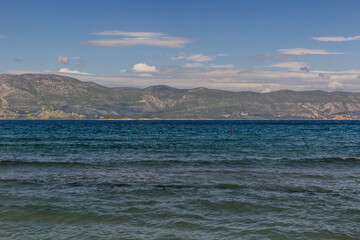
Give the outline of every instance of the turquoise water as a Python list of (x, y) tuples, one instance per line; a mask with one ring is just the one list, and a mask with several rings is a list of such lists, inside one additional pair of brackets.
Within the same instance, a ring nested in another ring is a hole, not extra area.
[(0, 239), (343, 239), (360, 239), (360, 121), (354, 121), (36, 121), (0, 121)]

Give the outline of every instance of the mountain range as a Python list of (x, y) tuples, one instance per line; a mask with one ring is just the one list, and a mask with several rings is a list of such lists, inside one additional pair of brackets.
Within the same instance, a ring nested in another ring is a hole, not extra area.
[(52, 74), (24, 74), (20, 75), (0, 74), (0, 119), (137, 119), (229, 119), (250, 120), (254, 119), (265, 120), (299, 119), (320, 120), (360, 119), (360, 93), (356, 92), (295, 91), (283, 90), (265, 93), (259, 93), (247, 91), (236, 92), (203, 88), (187, 89), (179, 89), (163, 85), (147, 87), (143, 89), (130, 87), (107, 87), (91, 82), (83, 82), (74, 78)]

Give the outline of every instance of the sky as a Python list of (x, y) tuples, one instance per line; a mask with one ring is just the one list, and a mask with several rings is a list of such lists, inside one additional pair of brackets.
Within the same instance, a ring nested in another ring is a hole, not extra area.
[(238, 91), (266, 92), (284, 89), (290, 89), (298, 91), (313, 90), (338, 91), (360, 91), (360, 0), (304, 0), (300, 1), (278, 0), (145, 0), (133, 0), (129, 1), (113, 0), (95, 1), (91, 0), (53, 1), (33, 0), (0, 0), (0, 73), (20, 74), (27, 73), (53, 73), (74, 77), (83, 81), (92, 81), (109, 87), (128, 86), (144, 88), (153, 85), (167, 85), (179, 88), (191, 88), (202, 87)]

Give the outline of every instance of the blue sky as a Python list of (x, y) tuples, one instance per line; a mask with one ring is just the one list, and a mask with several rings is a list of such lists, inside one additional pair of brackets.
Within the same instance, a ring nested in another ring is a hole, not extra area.
[(206, 87), (238, 91), (247, 90), (264, 92), (282, 89), (309, 90), (319, 89), (326, 90), (360, 91), (360, 29), (358, 25), (360, 21), (360, 1), (345, 0), (341, 1), (322, 0), (312, 1), (265, 0), (233, 1), (229, 0), (215, 1), (208, 0), (156, 1), (77, 1), (32, 1), (2, 0), (0, 19), (0, 72), (7, 73), (48, 72), (72, 76), (84, 81), (94, 81), (107, 86), (127, 86), (146, 87), (150, 85), (164, 84), (181, 88)]

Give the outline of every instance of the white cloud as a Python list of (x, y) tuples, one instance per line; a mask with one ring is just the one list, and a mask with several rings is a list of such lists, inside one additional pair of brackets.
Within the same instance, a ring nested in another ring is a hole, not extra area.
[(82, 72), (75, 70), (71, 70), (67, 68), (62, 68), (57, 72), (62, 73), (72, 74), (85, 75), (94, 75), (94, 74), (83, 72)]
[(276, 67), (289, 69), (293, 71), (309, 71), (309, 67), (303, 62), (279, 62), (281, 63), (277, 63), (270, 66), (272, 67)]
[(342, 89), (343, 85), (343, 84), (337, 81), (333, 81), (328, 84), (328, 88), (336, 90)]
[(265, 89), (260, 92), (262, 93), (266, 93), (271, 92), (271, 89), (269, 88), (265, 88)]
[(91, 34), (98, 35), (108, 35), (117, 36), (115, 35), (122, 36), (134, 37), (147, 38), (156, 38), (164, 35), (163, 33), (153, 32), (134, 32), (116, 31), (105, 31), (101, 32), (95, 32)]
[(313, 37), (312, 39), (319, 41), (334, 42), (342, 42), (347, 41), (360, 40), (360, 35), (356, 35), (358, 36), (348, 37)]
[(69, 64), (69, 57), (65, 56), (61, 56), (61, 55), (57, 57), (57, 61), (58, 63), (67, 64), (65, 65)]
[(170, 48), (183, 48), (193, 40), (181, 37), (171, 37), (166, 35), (162, 33), (150, 32), (135, 32), (113, 31), (105, 31), (103, 32), (96, 32), (91, 34), (100, 35), (105, 35), (126, 36), (127, 38), (110, 39), (106, 39), (90, 40), (81, 42), (81, 44), (91, 45), (97, 47), (107, 47), (120, 48), (124, 47), (145, 46), (150, 46)]
[(174, 60), (184, 59), (189, 60), (196, 62), (207, 62), (213, 60), (213, 57), (201, 54), (190, 54), (182, 53), (178, 56), (174, 57), (171, 58)]
[(344, 53), (338, 52), (330, 52), (326, 50), (320, 49), (313, 49), (297, 48), (294, 48), (290, 49), (279, 49), (280, 54), (287, 55), (325, 55), (338, 54), (342, 54)]
[(79, 59), (81, 58), (77, 56), (73, 56), (75, 57), (72, 57), (72, 59)]
[(4, 35), (0, 35), (0, 39), (5, 39), (7, 37)]
[(139, 63), (137, 64), (136, 64), (127, 70), (127, 72), (134, 73), (155, 73), (157, 72), (157, 68), (154, 66), (147, 65), (146, 63)]

